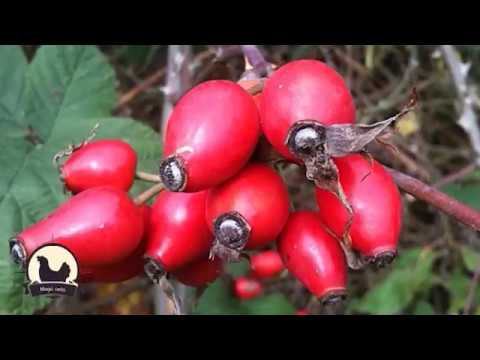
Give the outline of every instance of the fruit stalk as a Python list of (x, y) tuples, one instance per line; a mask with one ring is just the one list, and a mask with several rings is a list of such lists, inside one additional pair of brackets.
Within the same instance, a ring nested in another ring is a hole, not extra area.
[(141, 205), (145, 203), (151, 198), (159, 193), (164, 190), (164, 185), (161, 183), (157, 183), (148, 189), (144, 192), (138, 195), (134, 200), (135, 204), (137, 205)]
[(161, 180), (160, 176), (155, 174), (148, 173), (139, 171), (137, 171), (135, 175), (136, 179), (141, 180), (148, 182), (159, 183)]

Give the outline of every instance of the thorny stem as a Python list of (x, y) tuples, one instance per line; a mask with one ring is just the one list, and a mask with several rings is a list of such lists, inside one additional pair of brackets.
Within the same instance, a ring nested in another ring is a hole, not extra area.
[(135, 175), (136, 179), (145, 181), (150, 182), (157, 183), (161, 182), (161, 179), (159, 175), (138, 171)]
[(259, 48), (255, 45), (241, 45), (241, 48), (246, 60), (247, 67), (245, 73), (241, 76), (242, 80), (248, 80), (257, 79), (263, 76), (269, 75), (273, 68), (272, 64), (268, 63), (265, 59)]
[(477, 231), (480, 231), (480, 212), (475, 210), (428, 185), (410, 176), (385, 166), (386, 170), (391, 174), (394, 180), (401, 189), (417, 198), (426, 202), (443, 212)]
[(148, 201), (151, 198), (159, 193), (164, 190), (165, 186), (161, 183), (157, 183), (148, 189), (144, 192), (140, 194), (134, 199), (134, 203), (137, 205), (141, 205)]
[[(168, 50), (166, 81), (163, 89), (164, 95), (160, 128), (163, 138), (165, 135), (169, 117), (176, 103), (184, 93), (193, 86), (193, 68), (190, 66), (192, 58), (193, 50), (191, 45), (169, 45)], [(189, 313), (189, 308), (186, 288), (178, 282), (173, 283), (168, 282), (168, 284), (160, 283), (159, 286), (154, 288), (154, 295), (155, 313), (158, 314), (169, 312), (169, 307), (166, 301), (168, 299), (170, 303), (174, 303), (175, 307), (178, 312)], [(164, 278), (163, 282), (168, 281)], [(168, 288), (164, 287), (168, 285)]]

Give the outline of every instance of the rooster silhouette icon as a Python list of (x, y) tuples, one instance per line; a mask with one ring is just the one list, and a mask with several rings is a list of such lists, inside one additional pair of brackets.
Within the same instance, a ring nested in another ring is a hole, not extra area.
[(62, 265), (59, 270), (56, 271), (51, 269), (47, 258), (43, 256), (37, 256), (37, 259), (40, 264), (39, 272), (40, 282), (66, 282), (66, 280), (69, 276), (71, 270), (69, 265), (64, 261)]

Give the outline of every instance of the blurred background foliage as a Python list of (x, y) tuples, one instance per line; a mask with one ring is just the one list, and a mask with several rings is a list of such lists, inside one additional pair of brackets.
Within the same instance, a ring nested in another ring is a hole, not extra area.
[[(262, 49), (268, 61), (279, 65), (299, 58), (315, 58), (326, 62), (343, 75), (356, 101), (358, 121), (364, 123), (382, 120), (397, 112), (407, 99), (413, 87), (417, 89), (419, 100), (418, 110), (399, 124), (393, 142), (399, 150), (399, 156), (373, 151), (378, 160), (437, 186), (449, 194), (480, 210), (480, 172), (474, 163), (475, 156), (466, 133), (458, 124), (461, 109), (450, 71), (436, 45), (263, 45)], [(230, 278), (248, 272), (245, 264), (232, 265), (225, 276), (196, 297), (195, 314), (292, 314), (298, 309), (308, 308), (312, 314), (480, 314), (480, 288), (476, 285), (480, 274), (480, 238), (478, 234), (410, 196), (404, 195), (404, 223), (398, 258), (391, 266), (381, 270), (369, 268), (356, 272), (350, 272), (349, 299), (344, 306), (323, 309), (299, 283), (286, 273), (266, 283), (265, 294), (256, 300), (241, 302), (231, 297)], [(120, 99), (114, 111), (116, 115), (130, 117), (160, 132), (164, 100), (168, 45), (100, 45), (100, 49), (116, 71), (116, 89)], [(57, 302), (41, 313), (80, 313), (149, 314), (153, 312), (152, 287), (143, 279), (134, 279), (123, 284), (84, 286), (77, 298)], [(191, 86), (210, 79), (238, 80), (246, 67), (243, 57), (236, 46), (193, 46), (189, 67), (193, 75)], [(297, 209), (316, 209), (310, 188), (300, 181), (303, 175), (296, 170), (285, 169), (283, 174), (291, 188), (293, 206)], [(480, 82), (480, 46), (461, 45), (457, 47), (463, 61), (471, 64), (469, 79), (473, 87)], [(33, 57), (38, 46), (28, 45), (23, 47), (29, 59)]]

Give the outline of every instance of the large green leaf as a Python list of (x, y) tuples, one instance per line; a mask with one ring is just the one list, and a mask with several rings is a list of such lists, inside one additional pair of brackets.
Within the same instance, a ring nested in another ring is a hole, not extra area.
[(351, 304), (349, 311), (372, 314), (398, 314), (407, 307), (418, 293), (423, 290), (430, 287), (434, 279), (431, 269), (434, 258), (434, 254), (430, 248), (415, 248), (404, 252), (400, 255), (398, 261), (394, 264), (391, 272), (378, 284), (373, 288), (360, 300)]
[(10, 76), (12, 87), (21, 99), (15, 101), (14, 95), (0, 96), (0, 108), (9, 110), (10, 117), (0, 117), (0, 143), (6, 144), (0, 156), (0, 227), (2, 231), (0, 237), (0, 313), (29, 314), (44, 304), (44, 300), (35, 299), (23, 294), (24, 275), (10, 261), (8, 255), (8, 239), (32, 223), (42, 218), (67, 199), (51, 161), (53, 155), (70, 143), (79, 143), (86, 137), (94, 124), (101, 123), (97, 138), (122, 138), (130, 143), (139, 153), (139, 167), (147, 171), (154, 169), (154, 164), (160, 155), (160, 140), (150, 128), (128, 119), (109, 117), (116, 100), (113, 69), (95, 46), (45, 46), (40, 48), (26, 72), (26, 81), (22, 74), (21, 68), (25, 75), (26, 64), (17, 47), (0, 48), (0, 69), (4, 68), (3, 61), (17, 56), (17, 61), (8, 60), (15, 68), (11, 73), (17, 73), (16, 77)]
[(244, 301), (240, 301), (233, 297), (231, 291), (223, 280), (218, 280), (207, 289), (200, 299), (194, 312), (197, 315), (292, 315), (295, 309), (282, 294), (272, 294), (260, 297), (252, 300)]

